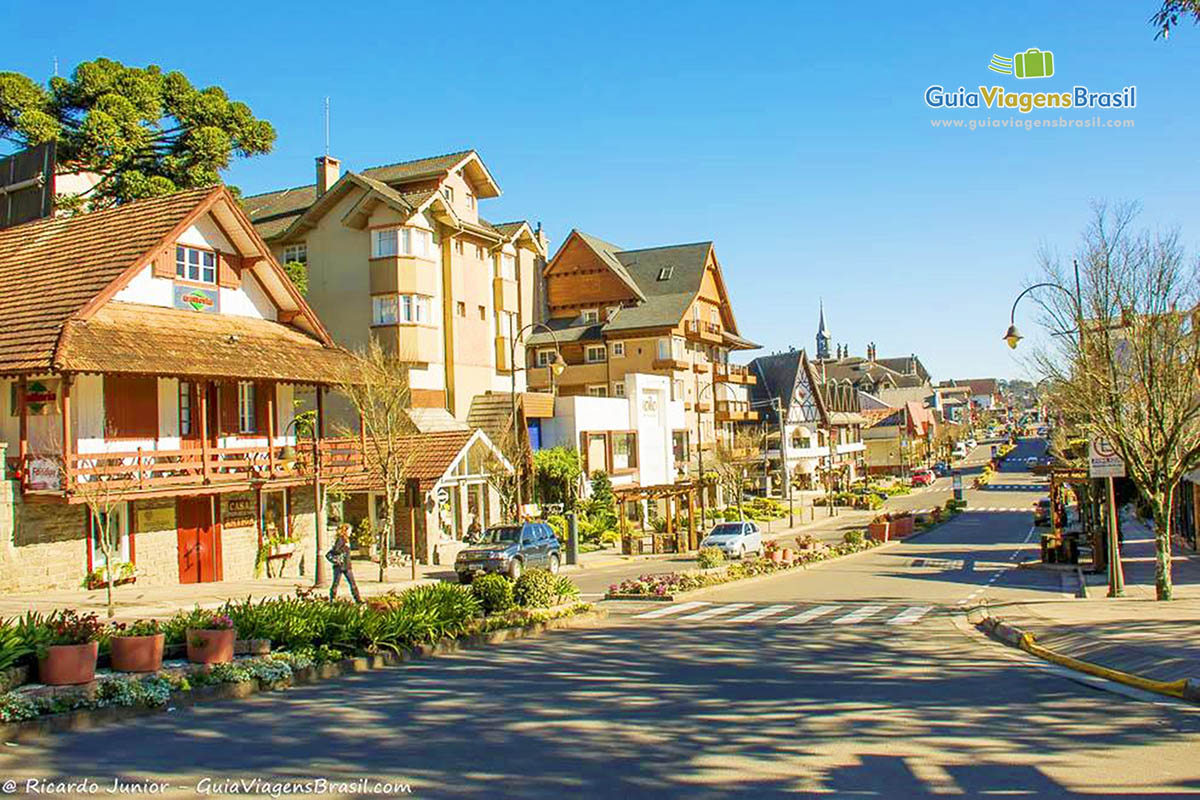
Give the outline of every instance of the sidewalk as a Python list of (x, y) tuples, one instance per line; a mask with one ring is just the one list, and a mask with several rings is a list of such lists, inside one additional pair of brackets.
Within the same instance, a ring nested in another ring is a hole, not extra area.
[(1124, 520), (1125, 539), (1122, 550), (1126, 581), (1125, 598), (1107, 598), (1105, 576), (1086, 576), (1090, 598), (1009, 605), (989, 609), (992, 617), (1033, 635), (1038, 644), (1062, 655), (1154, 681), (1200, 680), (1200, 555), (1176, 550), (1173, 559), (1174, 599), (1170, 602), (1156, 602), (1154, 583), (1154, 543), (1151, 531), (1138, 521)]
[[(165, 618), (182, 609), (219, 607), (229, 600), (261, 599), (294, 594), (298, 587), (311, 588), (312, 576), (293, 576), (247, 580), (142, 587), (135, 584), (115, 587), (113, 593), (116, 618), (123, 620), (142, 618)], [(106, 591), (78, 589), (24, 593), (6, 593), (0, 596), (0, 618), (8, 619), (32, 611), (44, 613), (63, 608), (73, 608), (81, 612), (95, 612), (103, 618), (107, 610)], [(410, 567), (395, 567), (388, 570), (388, 582), (378, 583), (378, 566), (375, 562), (355, 560), (354, 570), (361, 596), (366, 597), (404, 590), (416, 585), (436, 582), (443, 576), (453, 574), (444, 566), (418, 566), (417, 581), (410, 580)], [(350, 597), (348, 588), (344, 583), (339, 588), (339, 597)]]

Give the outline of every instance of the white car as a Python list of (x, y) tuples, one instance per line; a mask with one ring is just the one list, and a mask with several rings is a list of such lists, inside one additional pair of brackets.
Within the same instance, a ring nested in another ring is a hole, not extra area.
[(762, 535), (756, 523), (748, 521), (719, 523), (705, 536), (701, 543), (701, 547), (715, 547), (721, 549), (727, 557), (743, 557), (751, 553), (762, 555), (763, 550)]
[(974, 449), (977, 445), (977, 441), (973, 438), (967, 440), (966, 445), (968, 449)]

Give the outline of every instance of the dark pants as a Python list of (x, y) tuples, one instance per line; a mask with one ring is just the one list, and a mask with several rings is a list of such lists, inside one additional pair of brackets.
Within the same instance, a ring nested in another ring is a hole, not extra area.
[(345, 578), (355, 602), (362, 602), (352, 570), (335, 565), (333, 568), (333, 577), (330, 592), (330, 599), (332, 600), (336, 598), (338, 588), (343, 575)]

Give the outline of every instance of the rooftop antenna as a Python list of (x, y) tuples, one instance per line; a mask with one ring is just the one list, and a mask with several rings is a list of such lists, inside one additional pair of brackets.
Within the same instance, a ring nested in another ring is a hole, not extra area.
[(324, 99), (324, 126), (325, 156), (328, 157), (330, 150), (330, 99), (328, 95)]
[(58, 65), (58, 61), (57, 56), (53, 56), (53, 77), (59, 77)]

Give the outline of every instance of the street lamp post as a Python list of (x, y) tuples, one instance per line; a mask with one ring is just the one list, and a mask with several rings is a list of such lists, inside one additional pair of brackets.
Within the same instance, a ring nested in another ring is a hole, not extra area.
[(516, 508), (516, 521), (520, 522), (521, 510), (523, 505), (524, 473), (525, 460), (522, 445), (522, 426), (518, 427), (516, 379), (518, 370), (526, 370), (525, 359), (522, 360), (522, 366), (518, 367), (516, 360), (516, 350), (517, 342), (526, 332), (541, 329), (547, 332), (553, 340), (555, 353), (554, 359), (548, 366), (552, 397), (555, 392), (554, 378), (564, 371), (566, 364), (561, 355), (557, 338), (553, 329), (540, 322), (530, 322), (514, 333), (512, 329), (510, 316), (510, 340), (511, 408), (511, 423), (513, 431), (515, 449), (517, 453)]
[[(698, 462), (698, 468), (697, 483), (700, 489), (700, 496), (702, 529), (706, 523), (706, 505), (707, 501), (704, 480), (702, 434), (702, 422), (700, 406), (704, 394), (709, 391), (713, 391), (714, 415), (715, 421), (715, 406), (716, 402), (714, 387), (719, 384), (714, 381), (701, 387), (697, 393), (695, 410), (696, 416), (696, 426), (697, 438), (696, 443)], [(716, 434), (714, 421), (714, 444)]]
[[(1076, 330), (1062, 332), (1065, 336), (1076, 332), (1079, 337), (1079, 345), (1082, 356), (1084, 348), (1082, 297), (1078, 261), (1073, 259), (1075, 288), (1074, 292), (1058, 283), (1044, 282), (1031, 285), (1020, 293), (1014, 301), (1010, 314), (1010, 324), (1003, 338), (1010, 348), (1015, 349), (1023, 338), (1015, 324), (1015, 314), (1018, 303), (1033, 290), (1040, 288), (1054, 288), (1067, 294), (1073, 301), (1076, 320)], [(1108, 537), (1109, 561), (1108, 569), (1109, 585), (1108, 594), (1111, 598), (1124, 596), (1124, 586), (1123, 569), (1119, 550), (1118, 523), (1115, 505), (1115, 493), (1114, 478), (1107, 477)]]

